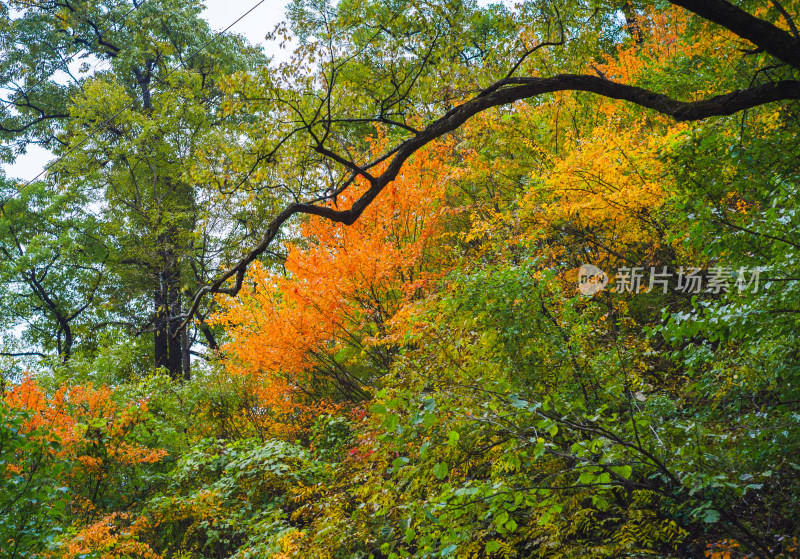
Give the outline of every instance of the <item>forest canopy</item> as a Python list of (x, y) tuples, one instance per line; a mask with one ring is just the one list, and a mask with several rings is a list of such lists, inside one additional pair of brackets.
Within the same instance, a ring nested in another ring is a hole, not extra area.
[(212, 31), (197, 0), (10, 0), (0, 6), (0, 162), (11, 165), (36, 145), (52, 152), (52, 160), (33, 181), (0, 174), (0, 558), (161, 558), (791, 558), (800, 555), (800, 273), (796, 257), (800, 244), (800, 1), (642, 1), (291, 0), (282, 24), (263, 33), (287, 55), (277, 58), (228, 29)]

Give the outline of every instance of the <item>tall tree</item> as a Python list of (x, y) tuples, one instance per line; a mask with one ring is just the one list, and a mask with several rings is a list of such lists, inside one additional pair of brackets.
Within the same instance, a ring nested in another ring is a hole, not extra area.
[[(583, 92), (625, 101), (683, 122), (733, 114), (772, 102), (800, 99), (800, 42), (791, 12), (776, 2), (748, 2), (744, 8), (723, 0), (704, 1), (674, 0), (669, 7), (657, 2), (639, 2), (637, 9), (661, 14), (673, 10), (687, 11), (696, 26), (714, 26), (730, 56), (722, 60), (696, 59), (697, 71), (651, 76), (609, 76), (591, 67), (632, 30), (617, 2), (591, 3), (524, 2), (512, 10), (496, 4), (484, 9), (467, 0), (446, 0), (421, 4), (400, 2), (338, 2), (296, 0), (289, 11), (302, 43), (293, 60), (276, 71), (240, 77), (232, 86), (234, 108), (258, 117), (249, 137), (255, 139), (248, 147), (252, 164), (280, 165), (288, 160), (302, 178), (292, 192), (294, 200), (277, 213), (258, 245), (195, 295), (192, 313), (208, 293), (237, 294), (248, 266), (266, 252), (288, 220), (296, 214), (316, 215), (348, 225), (356, 221), (382, 190), (398, 176), (408, 158), (428, 143), (456, 130), (480, 112), (522, 101), (544, 103), (557, 91)], [(383, 155), (372, 159), (361, 142), (364, 129), (379, 124), (389, 127), (394, 144)], [(371, 185), (346, 208), (324, 204), (352, 186), (359, 176)], [(704, 95), (687, 96), (686, 91), (704, 91)], [(264, 130), (270, 130), (270, 141), (264, 141)], [(728, 72), (731, 62), (737, 64), (736, 72)]]
[[(194, 334), (177, 331), (183, 316), (183, 292), (194, 290), (206, 268), (213, 268), (219, 230), (232, 228), (219, 223), (209, 203), (214, 197), (213, 190), (202, 193), (186, 171), (212, 130), (225, 126), (219, 107), (220, 81), (229, 73), (251, 69), (266, 62), (258, 49), (248, 47), (242, 38), (228, 34), (215, 35), (200, 16), (201, 3), (170, 0), (134, 2), (13, 2), (2, 12), (4, 60), (0, 72), (7, 95), (0, 121), (6, 160), (33, 142), (49, 147), (62, 158), (49, 169), (48, 181), (97, 201), (86, 209), (110, 224), (105, 241), (111, 249), (109, 264), (116, 273), (118, 311), (138, 325), (139, 331), (153, 333), (155, 366), (165, 366), (173, 377), (188, 376)], [(88, 62), (96, 62), (93, 72)]]

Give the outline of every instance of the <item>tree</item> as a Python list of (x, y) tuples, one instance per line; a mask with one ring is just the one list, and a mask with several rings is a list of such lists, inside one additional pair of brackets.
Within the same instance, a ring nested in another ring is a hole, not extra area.
[[(454, 1), (413, 6), (402, 4), (343, 3), (335, 7), (325, 2), (295, 2), (292, 13), (304, 43), (293, 60), (275, 72), (241, 76), (232, 89), (234, 106), (250, 115), (258, 115), (260, 124), (250, 133), (255, 160), (271, 164), (288, 150), (296, 150), (289, 159), (295, 167), (317, 170), (293, 192), (295, 200), (274, 217), (260, 243), (226, 271), (195, 294), (190, 316), (208, 293), (238, 294), (248, 266), (267, 250), (287, 220), (296, 214), (313, 215), (351, 225), (399, 173), (410, 156), (428, 143), (455, 130), (481, 112), (527, 99), (537, 100), (559, 91), (587, 92), (609, 98), (622, 100), (684, 122), (732, 114), (773, 102), (800, 99), (800, 81), (794, 78), (800, 66), (800, 38), (791, 32), (795, 21), (777, 2), (761, 8), (760, 18), (727, 1), (676, 1), (667, 9), (644, 3), (639, 9), (685, 10), (694, 17), (694, 25), (714, 25), (723, 31), (723, 46), (740, 61), (741, 71), (736, 78), (725, 77), (729, 92), (713, 92), (697, 100), (682, 101), (676, 98), (686, 89), (697, 90), (701, 81), (713, 90), (713, 75), (702, 75), (694, 81), (648, 84), (648, 77), (638, 76), (642, 84), (618, 82), (603, 74), (569, 73), (573, 69), (581, 71), (599, 55), (608, 35), (622, 36), (630, 26), (613, 24), (618, 4), (597, 7), (579, 4), (568, 10), (549, 3), (525, 3), (516, 14), (494, 5), (483, 12), (472, 2)], [(357, 130), (376, 123), (389, 126), (395, 146), (375, 159), (358, 158)], [(361, 177), (371, 185), (346, 210), (317, 203), (334, 199)], [(567, 72), (539, 78), (541, 65), (565, 67)], [(274, 140), (263, 140), (264, 121), (270, 123)], [(522, 37), (504, 47), (497, 37)], [(766, 83), (757, 83), (767, 66), (772, 70)], [(318, 70), (297, 73), (311, 63), (318, 63)], [(378, 82), (386, 87), (376, 90), (369, 84)], [(318, 177), (329, 178), (323, 187)]]
[[(83, 213), (82, 208), (86, 201), (69, 194), (53, 194), (41, 183), (37, 183), (6, 203), (0, 210), (0, 252), (4, 260), (0, 275), (0, 281), (5, 287), (2, 297), (2, 317), (6, 324), (24, 326), (23, 334), (29, 345), (48, 351), (55, 350), (59, 358), (66, 362), (72, 354), (79, 337), (91, 338), (91, 333), (105, 321), (98, 303), (106, 283), (109, 247), (105, 244), (98, 220)], [(13, 192), (13, 187), (7, 186), (2, 195)]]
[[(447, 183), (457, 171), (444, 163), (451, 146), (444, 144), (420, 151), (401, 177), (384, 192), (384, 204), (370, 208), (362, 220), (350, 228), (315, 216), (301, 226), (296, 244), (289, 243), (285, 271), (271, 272), (259, 264), (248, 276), (253, 291), (241, 299), (220, 301), (222, 310), (212, 317), (213, 322), (224, 326), (229, 341), (221, 348), (227, 357), (224, 366), (231, 376), (254, 376), (272, 393), (271, 409), (294, 408), (302, 398), (358, 401), (368, 396), (368, 392), (391, 367), (398, 346), (389, 338), (390, 322), (405, 305), (421, 296), (443, 272), (441, 249), (431, 241), (441, 233), (447, 213), (434, 201), (443, 199)], [(357, 195), (358, 190), (343, 193), (338, 201), (344, 204)], [(375, 152), (384, 147), (386, 138), (373, 139)]]
[[(203, 281), (220, 249), (217, 230), (228, 227), (235, 236), (237, 227), (217, 224), (208, 202), (214, 199), (214, 190), (202, 192), (185, 170), (184, 161), (195, 159), (215, 128), (223, 126), (219, 109), (219, 84), (224, 75), (263, 63), (260, 53), (233, 35), (215, 36), (200, 17), (200, 4), (168, 0), (143, 2), (11, 3), (18, 13), (5, 12), (3, 83), (9, 91), (0, 123), (8, 157), (33, 142), (52, 148), (61, 159), (49, 169), (49, 181), (83, 194), (103, 215), (98, 218), (114, 225), (105, 231), (109, 252), (108, 263), (117, 277), (117, 311), (144, 332), (153, 332), (155, 366), (165, 366), (175, 378), (189, 376), (189, 353), (197, 335), (179, 331), (177, 326), (183, 319), (182, 295)], [(69, 61), (76, 56), (107, 65), (91, 73), (86, 61), (76, 73)]]

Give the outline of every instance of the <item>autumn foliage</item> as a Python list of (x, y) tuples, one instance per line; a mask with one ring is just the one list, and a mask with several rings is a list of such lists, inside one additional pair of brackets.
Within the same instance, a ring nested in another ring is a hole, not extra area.
[[(225, 372), (232, 377), (253, 379), (253, 392), (261, 406), (275, 414), (276, 427), (303, 413), (304, 398), (325, 383), (353, 398), (361, 393), (360, 384), (371, 379), (361, 378), (354, 362), (370, 362), (380, 370), (391, 363), (390, 325), (392, 319), (405, 304), (424, 295), (443, 270), (437, 263), (444, 256), (442, 247), (436, 245), (436, 235), (442, 233), (444, 210), (440, 204), (449, 180), (456, 172), (442, 163), (449, 147), (444, 144), (417, 154), (398, 180), (391, 184), (355, 224), (349, 227), (312, 216), (300, 226), (298, 240), (287, 245), (286, 274), (255, 264), (246, 281), (253, 287), (237, 299), (219, 299), (223, 309), (213, 322), (224, 325), (232, 340), (223, 347)], [(360, 182), (332, 203), (350, 205), (366, 186)], [(381, 135), (373, 143), (373, 150), (378, 154), (389, 141)]]
[[(198, 156), (177, 174), (192, 201), (158, 225), (159, 252), (176, 264), (162, 294), (174, 298), (168, 320), (161, 300), (152, 321), (117, 345), (102, 343), (77, 359), (41, 363), (34, 373), (4, 375), (0, 415), (0, 483), (0, 556), (49, 559), (535, 559), (624, 558), (790, 559), (798, 554), (800, 515), (800, 332), (797, 252), (800, 247), (800, 119), (796, 103), (782, 101), (699, 121), (681, 122), (638, 105), (584, 91), (555, 91), (482, 111), (416, 152), (351, 226), (312, 215), (295, 216), (248, 270), (237, 296), (218, 295), (191, 317), (180, 312), (195, 287), (245, 247), (210, 248), (209, 239), (231, 235), (251, 240), (264, 234), (267, 210), (309, 197), (335, 211), (351, 208), (402, 146), (436, 113), (456, 120), (462, 107), (494, 72), (510, 91), (516, 75), (547, 76), (554, 67), (691, 100), (796, 77), (797, 69), (686, 9), (650, 2), (603, 5), (528, 3), (518, 10), (460, 2), (396, 4), (297, 1), (292, 12), (303, 43), (283, 73), (242, 71), (219, 82), (219, 119), (241, 118), (198, 138)], [(169, 349), (164, 331), (188, 318), (192, 324), (181, 343), (192, 375), (136, 362), (145, 332)], [(636, 268), (645, 274), (642, 289), (580, 293), (575, 272), (586, 263), (607, 271)], [(743, 7), (794, 37), (798, 2), (741, 3)], [(704, 289), (647, 289), (648, 272), (662, 269), (671, 278), (688, 267), (697, 270)], [(346, 60), (326, 74), (319, 35), (347, 32)], [(310, 124), (298, 116), (310, 105), (335, 114), (337, 103), (353, 103), (348, 117)], [(344, 144), (356, 160), (378, 161), (367, 170), (326, 157), (326, 141)], [(763, 273), (759, 289), (737, 290), (736, 269)], [(174, 252), (179, 244), (188, 250), (212, 254), (205, 269)], [(355, 98), (380, 104), (380, 122), (365, 118)], [(323, 175), (337, 185), (354, 178), (344, 191), (318, 189)], [(510, 75), (506, 66), (514, 48), (528, 52)], [(709, 289), (711, 269), (721, 270), (726, 289)], [(463, 46), (447, 42), (464, 27), (471, 34)], [(214, 202), (222, 209), (189, 216), (194, 207)], [(314, 175), (299, 194), (291, 180)], [(271, 107), (280, 92), (293, 110)], [(214, 188), (187, 187), (192, 180), (208, 181)], [(270, 126), (289, 130), (278, 142)], [(423, 94), (395, 99), (416, 86)], [(203, 230), (178, 232), (189, 221)], [(182, 158), (154, 158), (181, 167)], [(348, 95), (325, 97), (341, 85)], [(308, 150), (298, 130), (314, 140)], [(473, 9), (462, 21), (452, 14)]]

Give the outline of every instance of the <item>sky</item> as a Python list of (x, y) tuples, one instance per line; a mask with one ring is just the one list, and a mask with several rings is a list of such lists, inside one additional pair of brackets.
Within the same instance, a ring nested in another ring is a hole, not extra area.
[[(229, 31), (244, 35), (252, 44), (262, 44), (269, 55), (280, 61), (288, 57), (289, 50), (279, 50), (276, 44), (265, 42), (265, 35), (274, 29), (275, 25), (285, 19), (285, 9), (290, 0), (209, 0), (205, 0), (206, 8), (203, 15), (214, 31), (222, 31), (254, 7), (250, 13), (232, 27)], [(36, 146), (29, 146), (27, 153), (18, 157), (13, 165), (1, 164), (6, 176), (27, 181), (37, 176), (52, 157), (50, 152)], [(479, 5), (491, 3), (487, 0), (480, 0)]]
[[(274, 28), (276, 24), (284, 20), (285, 8), (289, 2), (285, 0), (265, 0), (242, 20), (230, 30), (243, 35), (252, 43), (263, 43), (270, 54), (274, 54), (274, 48), (264, 42), (265, 35)], [(203, 15), (215, 31), (224, 29), (259, 2), (257, 0), (205, 0), (206, 9)]]
[[(266, 43), (264, 39), (267, 33), (273, 29), (275, 25), (285, 19), (284, 14), (288, 0), (264, 0), (259, 5), (259, 0), (205, 0), (206, 10), (202, 14), (216, 32), (226, 28), (256, 5), (255, 9), (232, 27), (229, 31), (244, 35), (250, 42), (263, 44), (268, 54), (280, 60), (289, 51), (279, 51), (275, 45)], [(26, 180), (32, 179), (41, 172), (44, 166), (52, 157), (48, 151), (36, 146), (30, 146), (27, 153), (17, 158), (13, 165), (2, 164), (6, 176)]]

